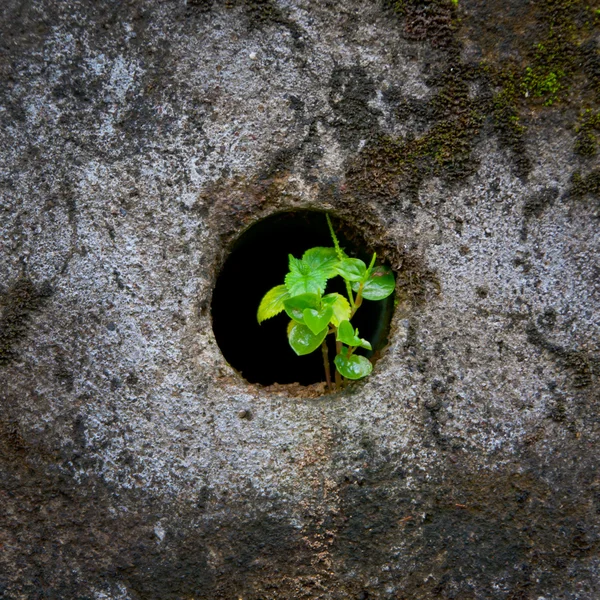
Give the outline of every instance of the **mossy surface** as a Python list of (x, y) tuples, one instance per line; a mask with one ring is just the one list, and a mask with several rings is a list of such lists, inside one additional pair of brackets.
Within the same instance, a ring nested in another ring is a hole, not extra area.
[(476, 164), (472, 157), (473, 144), (479, 133), (485, 118), (484, 102), (479, 99), (472, 99), (469, 94), (469, 81), (474, 78), (475, 72), (467, 66), (458, 66), (457, 70), (451, 68), (439, 77), (439, 92), (421, 109), (434, 124), (420, 136), (397, 137), (381, 134), (371, 139), (349, 168), (347, 175), (353, 191), (364, 198), (377, 197), (390, 200), (397, 197), (397, 192), (407, 192), (412, 199), (417, 199), (420, 185), (426, 177), (440, 176), (450, 180), (462, 179), (475, 171)]
[(455, 45), (454, 35), (457, 28), (456, 14), (457, 3), (450, 0), (437, 0), (433, 1), (419, 0), (384, 0), (383, 5), (385, 9), (389, 10), (395, 15), (402, 19), (403, 34), (407, 39), (415, 41), (429, 41), (434, 47), (447, 49)]
[(529, 57), (529, 64), (525, 67), (522, 77), (522, 92), (525, 98), (539, 99), (545, 106), (549, 106), (560, 100), (567, 101), (569, 92), (578, 79), (580, 46), (582, 40), (590, 35), (595, 17), (588, 4), (579, 0), (546, 0), (539, 6), (542, 35), (542, 39), (532, 47)]
[[(513, 52), (509, 53), (510, 59), (499, 57), (495, 54), (484, 55), (483, 60), (499, 78), (498, 83), (502, 84), (507, 69), (513, 72), (517, 84), (514, 90), (515, 99), (532, 106), (550, 106), (558, 102), (568, 103), (576, 99), (569, 97), (575, 86), (587, 91), (595, 86), (591, 70), (585, 67), (585, 62), (581, 60), (583, 54), (594, 55), (593, 37), (599, 22), (598, 16), (588, 3), (578, 0), (545, 0), (534, 5), (534, 12), (525, 16), (525, 23), (513, 23), (513, 27), (526, 27), (527, 34), (514, 41), (510, 47)], [(485, 47), (485, 40), (476, 40)]]
[(580, 155), (586, 157), (591, 157), (597, 155), (598, 139), (598, 135), (600, 132), (600, 110), (595, 110), (587, 109), (581, 112), (578, 123), (575, 127), (575, 132), (578, 134), (575, 142), (575, 152)]
[(356, 147), (360, 140), (368, 137), (370, 133), (378, 128), (377, 118), (380, 113), (368, 103), (376, 97), (376, 88), (373, 80), (369, 78), (364, 69), (357, 67), (347, 68), (339, 67), (334, 69), (330, 81), (329, 103), (335, 115), (334, 125), (336, 129), (337, 136), (340, 142), (344, 147), (352, 149)]
[[(494, 99), (494, 119), (502, 141), (513, 149), (516, 159), (521, 162), (520, 171), (527, 171), (524, 151), (523, 137), (526, 131), (523, 117), (532, 111), (556, 105), (581, 108), (594, 100), (597, 95), (597, 82), (590, 67), (586, 67), (581, 55), (587, 52), (590, 64), (599, 51), (589, 45), (599, 19), (587, 3), (577, 0), (546, 0), (538, 5), (536, 18), (529, 43), (521, 52), (518, 60), (484, 61), (485, 68), (496, 91)], [(584, 134), (577, 141), (575, 151), (588, 152), (590, 144), (589, 135)]]
[[(598, 122), (596, 105), (599, 97), (600, 59), (594, 37), (599, 21), (598, 11), (582, 0), (545, 0), (527, 11), (510, 7), (516, 21), (507, 24), (514, 29), (523, 28), (528, 34), (501, 40), (506, 56), (499, 56), (491, 36), (482, 27), (472, 28), (472, 7), (458, 5), (450, 1), (424, 2), (417, 0), (388, 0), (383, 6), (401, 20), (403, 35), (408, 39), (427, 40), (433, 47), (442, 49), (447, 55), (446, 78), (453, 80), (455, 89), (466, 81), (475, 79), (488, 91), (478, 98), (477, 108), (468, 119), (464, 119), (464, 94), (458, 104), (447, 104), (454, 116), (452, 141), (445, 142), (444, 125), (438, 125), (414, 147), (409, 148), (400, 140), (381, 139), (381, 154), (390, 157), (389, 147), (403, 148), (400, 156), (395, 152), (394, 164), (410, 164), (423, 159), (428, 163), (446, 164), (466, 165), (474, 139), (473, 133), (489, 116), (502, 145), (511, 152), (517, 176), (527, 176), (531, 168), (531, 158), (527, 155), (525, 139), (532, 111), (546, 110), (554, 106), (573, 107), (583, 113), (573, 127), (577, 136), (575, 151), (582, 156), (593, 156), (596, 150)], [(460, 56), (461, 48), (474, 43), (483, 51), (478, 61), (466, 63)], [(421, 165), (421, 171), (452, 176), (466, 174), (465, 168), (434, 169)], [(442, 101), (446, 93), (442, 90), (437, 97)], [(415, 174), (410, 174), (410, 181), (415, 182)]]
[(580, 171), (575, 171), (571, 179), (571, 188), (570, 193), (571, 197), (578, 199), (583, 198), (587, 195), (591, 195), (597, 198), (600, 197), (600, 169), (595, 169), (586, 175), (582, 175)]

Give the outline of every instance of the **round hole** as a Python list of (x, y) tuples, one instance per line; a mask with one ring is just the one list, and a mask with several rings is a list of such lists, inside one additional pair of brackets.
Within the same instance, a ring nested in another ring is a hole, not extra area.
[[(264, 294), (273, 287), (284, 283), (284, 278), (288, 270), (288, 254), (300, 258), (306, 250), (316, 246), (333, 246), (326, 219), (325, 213), (305, 210), (275, 214), (251, 226), (235, 242), (216, 282), (211, 307), (214, 334), (220, 349), (228, 363), (250, 383), (265, 385), (298, 383), (305, 386), (325, 381), (322, 353), (318, 350), (305, 356), (297, 356), (288, 344), (286, 329), (290, 319), (284, 312), (258, 325), (256, 316), (258, 307)], [(365, 301), (352, 319), (352, 324), (360, 330), (360, 336), (370, 341), (373, 348), (373, 352), (359, 351), (373, 361), (386, 344), (394, 303), (394, 294), (385, 299), (375, 302)], [(349, 256), (359, 258), (368, 264), (372, 255), (359, 232), (340, 220), (331, 218), (341, 246)], [(337, 292), (346, 296), (345, 286), (341, 276), (328, 280), (326, 292)], [(335, 356), (335, 342), (331, 334), (328, 338), (330, 359)]]

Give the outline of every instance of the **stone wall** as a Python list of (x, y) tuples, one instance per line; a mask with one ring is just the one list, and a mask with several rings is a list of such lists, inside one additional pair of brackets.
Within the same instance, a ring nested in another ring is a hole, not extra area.
[[(0, 11), (0, 597), (11, 599), (429, 599), (596, 599), (600, 597), (599, 340), (599, 190), (600, 73), (598, 4), (577, 0), (341, 1), (275, 0), (2, 1)], [(397, 272), (396, 308), (388, 347), (370, 377), (337, 394), (315, 398), (301, 390), (251, 386), (224, 361), (211, 330), (211, 290), (233, 240), (250, 225), (275, 211), (317, 208), (353, 224)]]

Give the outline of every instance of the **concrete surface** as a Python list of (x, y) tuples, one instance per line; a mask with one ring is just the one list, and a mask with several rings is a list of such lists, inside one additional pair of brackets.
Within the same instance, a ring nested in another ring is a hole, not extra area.
[[(599, 103), (598, 4), (566, 0), (483, 2), (249, 0), (3, 1), (0, 7), (0, 598), (110, 600), (173, 599), (596, 599), (600, 597), (599, 340)], [(226, 364), (214, 340), (210, 316), (211, 290), (231, 243), (246, 227), (277, 210), (324, 209), (356, 226), (397, 271), (397, 305), (389, 347), (368, 379), (337, 395), (315, 398), (249, 385)]]

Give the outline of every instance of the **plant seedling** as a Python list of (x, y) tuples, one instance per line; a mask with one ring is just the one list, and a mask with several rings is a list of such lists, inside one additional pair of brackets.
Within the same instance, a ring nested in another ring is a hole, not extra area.
[[(392, 294), (395, 288), (395, 278), (390, 268), (382, 265), (375, 265), (376, 257), (375, 252), (368, 266), (360, 259), (349, 257), (340, 246), (329, 217), (326, 216), (334, 247), (317, 247), (307, 250), (299, 260), (289, 254), (289, 270), (282, 285), (275, 286), (264, 295), (258, 308), (257, 319), (259, 323), (285, 311), (290, 318), (287, 330), (289, 344), (296, 354), (300, 356), (312, 353), (321, 347), (326, 380), (329, 391), (341, 388), (349, 380), (361, 379), (372, 372), (372, 364), (366, 357), (355, 353), (360, 348), (371, 350), (371, 344), (359, 336), (359, 331), (352, 326), (351, 321), (364, 300), (380, 301)], [(341, 276), (345, 283), (347, 298), (338, 293), (325, 294), (328, 279)], [(328, 348), (326, 338), (332, 334), (336, 340), (335, 378), (332, 382)]]

